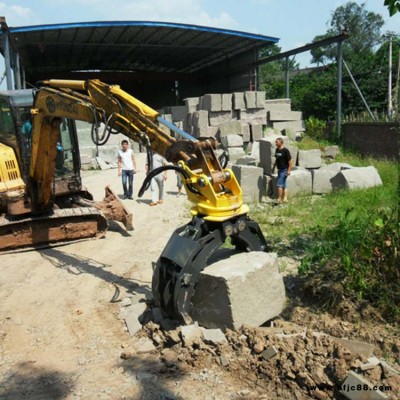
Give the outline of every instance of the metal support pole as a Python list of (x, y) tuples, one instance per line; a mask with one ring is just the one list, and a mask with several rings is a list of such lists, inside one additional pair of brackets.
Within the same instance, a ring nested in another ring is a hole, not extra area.
[(21, 89), (21, 82), (20, 63), (20, 59), (18, 51), (15, 55), (15, 61), (14, 76), (15, 88), (17, 89)]
[(289, 57), (286, 57), (285, 60), (285, 75), (286, 93), (286, 98), (289, 98), (289, 64)]
[(375, 121), (375, 119), (369, 107), (367, 102), (362, 93), (349, 68), (347, 64), (343, 58), (343, 64), (345, 67), (349, 75), (359, 94), (365, 106), (366, 107), (372, 121)]
[(392, 93), (392, 37), (390, 34), (389, 39), (389, 58), (388, 87), (388, 117), (391, 118), (393, 113)]
[(341, 40), (339, 43), (338, 41), (337, 52), (337, 115), (336, 122), (337, 136), (338, 140), (341, 140), (341, 131), (342, 109), (342, 77), (343, 51), (342, 46), (343, 42)]
[(7, 90), (13, 90), (12, 76), (11, 63), (10, 49), (9, 42), (8, 32), (3, 32), (3, 46), (4, 50), (5, 70), (6, 74)]
[(22, 81), (22, 88), (25, 89), (26, 89), (26, 80), (25, 69), (22, 65), (21, 69)]

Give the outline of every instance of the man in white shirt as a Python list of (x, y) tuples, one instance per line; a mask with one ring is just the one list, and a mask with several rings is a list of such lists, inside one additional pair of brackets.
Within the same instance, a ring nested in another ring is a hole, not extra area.
[[(167, 178), (167, 172), (166, 170), (161, 174), (156, 175), (151, 181), (150, 185), (152, 201), (149, 206), (154, 206), (158, 204), (162, 204), (163, 202), (164, 186), (164, 182)], [(153, 152), (152, 155), (152, 171), (162, 166), (167, 165), (167, 162), (165, 158), (158, 154)], [(146, 172), (149, 173), (149, 167), (146, 163)]]
[(122, 176), (122, 182), (124, 193), (124, 199), (133, 199), (133, 182), (134, 174), (136, 171), (136, 160), (132, 149), (129, 148), (129, 143), (126, 139), (121, 142), (122, 148), (118, 153), (118, 176)]

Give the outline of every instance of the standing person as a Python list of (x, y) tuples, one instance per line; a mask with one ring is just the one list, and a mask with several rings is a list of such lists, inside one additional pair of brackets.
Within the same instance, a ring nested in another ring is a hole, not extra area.
[(183, 194), (182, 191), (183, 184), (182, 181), (180, 174), (177, 172), (176, 171), (177, 181), (177, 186), (178, 190), (177, 197), (182, 194)]
[(136, 159), (134, 155), (133, 150), (129, 148), (129, 144), (128, 140), (124, 140), (121, 142), (122, 148), (118, 153), (118, 176), (122, 176), (122, 182), (124, 194), (124, 199), (133, 199), (133, 182), (134, 174), (136, 171)]
[(278, 204), (282, 204), (282, 202), (287, 202), (288, 191), (287, 186), (287, 177), (290, 175), (292, 166), (292, 158), (289, 150), (284, 147), (283, 141), (282, 137), (275, 140), (276, 147), (275, 156), (275, 161), (272, 170), (273, 173), (276, 166), (278, 170), (278, 180), (277, 184), (278, 188)]
[[(163, 202), (164, 186), (164, 182), (167, 178), (167, 171), (163, 171), (163, 173), (159, 174), (152, 178), (150, 186), (151, 192), (152, 202), (151, 200), (150, 206), (155, 206), (158, 204), (162, 204)], [(162, 166), (167, 165), (167, 162), (164, 157), (154, 152), (152, 154), (152, 171)], [(147, 173), (151, 172), (147, 163), (146, 166), (146, 171)]]

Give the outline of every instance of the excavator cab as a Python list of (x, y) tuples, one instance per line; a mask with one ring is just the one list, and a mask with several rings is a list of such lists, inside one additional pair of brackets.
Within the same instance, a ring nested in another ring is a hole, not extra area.
[[(0, 92), (0, 142), (7, 146), (11, 147), (14, 151), (23, 181), (27, 183), (30, 172), (31, 146), (32, 144), (32, 116), (31, 111), (34, 101), (34, 90), (16, 90), (14, 91)], [(59, 137), (57, 144), (57, 150), (54, 187), (55, 191), (55, 196), (61, 196), (79, 192), (81, 191), (82, 187), (80, 175), (80, 160), (76, 126), (75, 121), (71, 119), (61, 118)]]

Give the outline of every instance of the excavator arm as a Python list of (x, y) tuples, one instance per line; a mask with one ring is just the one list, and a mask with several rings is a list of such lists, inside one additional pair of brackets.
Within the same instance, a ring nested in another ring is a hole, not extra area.
[[(50, 158), (54, 156), (55, 138), (52, 123), (56, 124), (59, 117), (59, 109), (69, 109), (72, 118), (85, 120), (96, 124), (101, 121), (106, 125), (105, 133), (94, 137), (95, 143), (100, 144), (105, 142), (109, 133), (121, 133), (163, 156), (174, 165), (166, 168), (172, 168), (180, 173), (189, 199), (193, 204), (191, 211), (193, 217), (190, 223), (176, 230), (171, 237), (156, 264), (153, 272), (152, 289), (156, 304), (163, 309), (172, 317), (187, 323), (191, 322), (192, 305), (191, 301), (200, 272), (206, 267), (209, 259), (229, 237), (232, 245), (239, 251), (265, 251), (267, 246), (263, 235), (257, 223), (248, 217), (248, 207), (243, 203), (241, 189), (232, 170), (222, 168), (216, 155), (217, 141), (213, 138), (196, 139), (162, 118), (159, 113), (124, 91), (118, 85), (108, 85), (98, 80), (79, 81), (59, 80), (49, 80), (41, 83), (43, 86), (40, 106), (46, 114), (39, 123), (47, 127), (49, 135), (44, 146)], [(40, 180), (44, 181), (45, 161), (36, 160), (34, 171), (42, 175)], [(160, 125), (164, 125), (180, 137), (179, 141), (161, 129)], [(155, 170), (148, 175), (147, 181), (159, 171)], [(47, 201), (48, 197), (43, 195), (43, 202)], [(57, 106), (57, 95), (61, 100)]]
[[(183, 180), (189, 199), (194, 205), (191, 210), (193, 215), (198, 215), (207, 220), (221, 222), (237, 216), (247, 214), (249, 208), (242, 202), (242, 191), (232, 171), (221, 167), (215, 152), (218, 142), (213, 138), (195, 139), (190, 135), (162, 118), (159, 113), (126, 92), (116, 85), (108, 85), (98, 80), (79, 81), (59, 80), (49, 80), (41, 83), (46, 87), (54, 88), (64, 95), (68, 95), (74, 98), (79, 98), (83, 96), (80, 92), (85, 92), (87, 102), (93, 105), (99, 113), (103, 115), (103, 121), (109, 131), (121, 133), (158, 153), (174, 164), (178, 164), (183, 171)], [(177, 140), (162, 129), (159, 125), (164, 125), (182, 139)]]

